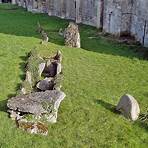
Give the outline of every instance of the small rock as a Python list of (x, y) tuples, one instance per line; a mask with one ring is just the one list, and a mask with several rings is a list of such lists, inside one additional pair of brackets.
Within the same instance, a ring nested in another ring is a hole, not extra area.
[(60, 36), (64, 36), (64, 32), (62, 28), (60, 28), (59, 31), (59, 33), (58, 33)]
[(52, 90), (54, 85), (53, 79), (49, 78), (45, 78), (45, 79), (40, 81), (40, 82), (37, 83), (37, 88), (43, 91), (50, 90)]
[(25, 88), (23, 86), (21, 89), (21, 94), (25, 94), (24, 95), (27, 93)]
[(120, 111), (125, 117), (132, 120), (133, 121), (137, 120), (139, 116), (140, 112), (140, 109), (138, 103), (134, 97), (128, 94), (127, 94), (123, 96), (122, 96), (116, 108), (116, 110)]

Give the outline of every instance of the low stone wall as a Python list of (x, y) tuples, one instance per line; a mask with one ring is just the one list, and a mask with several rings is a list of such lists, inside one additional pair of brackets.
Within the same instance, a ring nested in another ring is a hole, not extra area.
[(24, 81), (21, 86), (21, 87), (20, 91), (19, 89), (16, 96), (9, 99), (7, 103), (8, 111), (10, 114), (11, 119), (16, 121), (18, 127), (21, 129), (33, 134), (37, 134), (46, 135), (48, 134), (48, 123), (57, 123), (58, 111), (61, 103), (65, 97), (65, 93), (61, 91), (61, 80), (63, 76), (62, 69), (62, 55), (60, 51), (57, 51), (56, 55), (52, 56), (48, 58), (42, 57), (41, 58), (37, 50), (32, 50), (29, 55), (29, 57), (27, 61), (26, 70), (26, 77)]
[(135, 36), (136, 40), (138, 41), (144, 46), (148, 47), (148, 16), (147, 18), (148, 12), (148, 1), (146, 0), (112, 0), (12, 0), (14, 1), (20, 6), (26, 7), (28, 11), (44, 13), (48, 13), (49, 16), (57, 16), (61, 18), (69, 19), (73, 20), (77, 23), (81, 23), (97, 27), (97, 28), (101, 28), (106, 32), (119, 36), (126, 33)]

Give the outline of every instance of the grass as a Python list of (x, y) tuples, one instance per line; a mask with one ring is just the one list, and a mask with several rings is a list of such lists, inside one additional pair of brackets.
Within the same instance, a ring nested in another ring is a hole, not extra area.
[[(142, 57), (133, 51), (130, 47), (112, 42), (100, 37), (92, 39), (88, 38), (88, 37), (96, 35), (97, 31), (98, 30), (90, 26), (80, 25), (82, 48), (78, 49), (65, 47), (63, 39), (58, 34), (58, 30), (67, 26), (68, 21), (62, 20), (58, 18), (52, 17), (42, 14), (32, 14), (21, 8), (14, 6), (1, 4), (0, 7), (0, 85), (0, 147), (5, 148), (29, 148), (55, 148), (59, 147), (72, 148), (78, 147), (82, 148), (115, 147), (125, 147), (144, 148), (148, 146), (148, 127), (147, 123), (138, 121), (134, 122), (129, 121), (120, 115), (114, 113), (112, 108), (117, 104), (119, 99), (123, 94), (128, 93), (134, 96), (139, 103), (142, 113), (147, 111), (148, 106), (148, 61), (142, 59)], [(62, 103), (59, 111), (57, 123), (49, 125), (49, 134), (47, 137), (36, 135), (31, 135), (16, 128), (16, 124), (8, 116), (6, 109), (6, 102), (9, 97), (14, 96), (24, 78), (25, 58), (28, 52), (35, 48), (39, 51), (42, 56), (47, 56), (55, 53), (58, 48), (63, 52), (63, 65), (64, 77), (62, 90), (68, 95)], [(39, 44), (41, 40), (39, 35), (36, 31), (37, 21), (39, 21), (50, 37), (50, 42), (46, 45), (41, 45)]]

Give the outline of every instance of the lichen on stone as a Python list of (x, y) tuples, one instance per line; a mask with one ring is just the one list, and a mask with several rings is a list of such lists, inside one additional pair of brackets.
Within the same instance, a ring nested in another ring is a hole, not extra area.
[[(40, 57), (37, 51), (33, 50), (29, 53), (29, 57), (27, 61), (26, 70), (26, 77), (24, 81), (25, 82), (22, 82), (21, 90), (19, 90), (16, 97), (13, 97), (8, 100), (7, 107), (9, 108), (8, 112), (10, 113), (10, 117), (18, 123), (18, 127), (21, 129), (30, 133), (38, 134), (47, 135), (48, 131), (48, 126), (47, 128), (48, 123), (53, 123), (57, 122), (57, 116), (59, 107), (61, 102), (65, 97), (65, 93), (60, 90), (62, 77), (61, 66), (57, 71), (57, 64), (61, 64), (62, 60), (62, 56), (60, 51), (59, 51), (53, 56), (48, 58), (48, 60)], [(45, 76), (46, 73), (46, 78)]]

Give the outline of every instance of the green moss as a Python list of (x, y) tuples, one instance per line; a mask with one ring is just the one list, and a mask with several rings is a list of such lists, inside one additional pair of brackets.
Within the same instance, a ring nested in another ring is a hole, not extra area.
[(25, 88), (25, 90), (27, 94), (32, 92), (32, 87), (28, 81), (24, 81), (22, 84), (22, 88)]
[(50, 103), (45, 101), (43, 102), (42, 103), (42, 107), (48, 112), (52, 112), (53, 108), (53, 103), (51, 101)]
[(31, 74), (32, 82), (32, 86), (33, 88), (36, 84), (41, 78), (38, 71), (39, 71), (39, 64), (46, 61), (44, 61), (44, 60), (39, 57), (37, 50), (36, 51), (35, 49), (31, 51), (29, 55), (30, 55), (27, 63), (27, 69), (26, 67), (27, 71), (29, 71)]
[[(40, 78), (42, 77), (40, 76), (38, 70), (39, 72), (39, 64), (43, 62), (44, 62), (44, 60), (40, 58), (38, 53), (37, 50), (33, 49), (28, 55), (28, 58), (26, 66), (26, 72), (28, 71), (31, 75), (31, 84), (27, 79), (22, 82), (21, 88), (25, 88), (24, 89), (27, 94), (33, 92), (38, 81), (44, 78)], [(20, 91), (19, 89), (17, 94), (21, 94), (21, 89)]]

